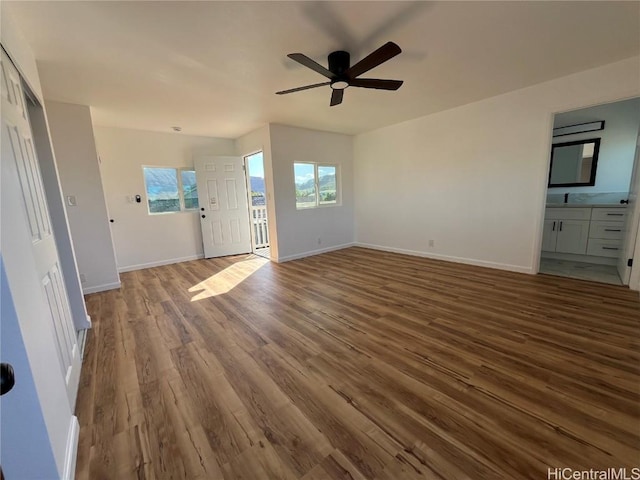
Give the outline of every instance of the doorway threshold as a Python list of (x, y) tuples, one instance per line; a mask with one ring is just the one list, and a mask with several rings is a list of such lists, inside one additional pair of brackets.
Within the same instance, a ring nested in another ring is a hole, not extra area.
[(541, 258), (539, 273), (572, 278), (586, 280), (615, 285), (621, 285), (623, 284), (619, 276), (615, 265), (601, 265), (569, 260), (564, 260), (545, 258)]

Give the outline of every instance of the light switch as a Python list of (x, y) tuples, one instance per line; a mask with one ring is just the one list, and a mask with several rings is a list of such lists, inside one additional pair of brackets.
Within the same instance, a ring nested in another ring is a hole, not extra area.
[(67, 197), (66, 195), (67, 205), (70, 206), (77, 206), (77, 202), (76, 197), (75, 195), (68, 195)]

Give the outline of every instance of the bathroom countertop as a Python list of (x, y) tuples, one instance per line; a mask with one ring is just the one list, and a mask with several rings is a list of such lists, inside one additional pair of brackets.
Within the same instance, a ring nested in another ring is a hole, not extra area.
[(547, 203), (546, 206), (548, 208), (590, 208), (594, 207), (599, 208), (626, 208), (627, 204), (592, 204), (570, 203)]

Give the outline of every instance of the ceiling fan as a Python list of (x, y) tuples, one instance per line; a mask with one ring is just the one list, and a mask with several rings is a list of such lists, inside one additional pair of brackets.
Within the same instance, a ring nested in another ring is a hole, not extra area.
[(329, 81), (276, 92), (279, 95), (287, 94), (327, 85), (331, 85), (332, 91), (330, 106), (334, 106), (342, 103), (344, 90), (349, 87), (355, 87), (388, 90), (397, 90), (404, 82), (400, 80), (370, 79), (356, 78), (361, 75), (387, 61), (402, 52), (398, 45), (392, 42), (388, 42), (352, 66), (350, 66), (350, 54), (345, 51), (336, 51), (329, 54), (328, 59), (328, 69), (324, 67), (302, 53), (292, 53), (287, 56), (293, 60), (313, 70), (331, 80)]

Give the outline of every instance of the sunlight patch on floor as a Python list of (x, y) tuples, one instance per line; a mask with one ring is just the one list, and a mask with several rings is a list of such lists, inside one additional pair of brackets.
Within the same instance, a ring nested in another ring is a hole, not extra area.
[(270, 261), (259, 257), (255, 257), (240, 261), (215, 274), (203, 281), (191, 287), (188, 291), (192, 293), (199, 292), (190, 300), (193, 302), (207, 298), (227, 293), (245, 280), (263, 266)]

